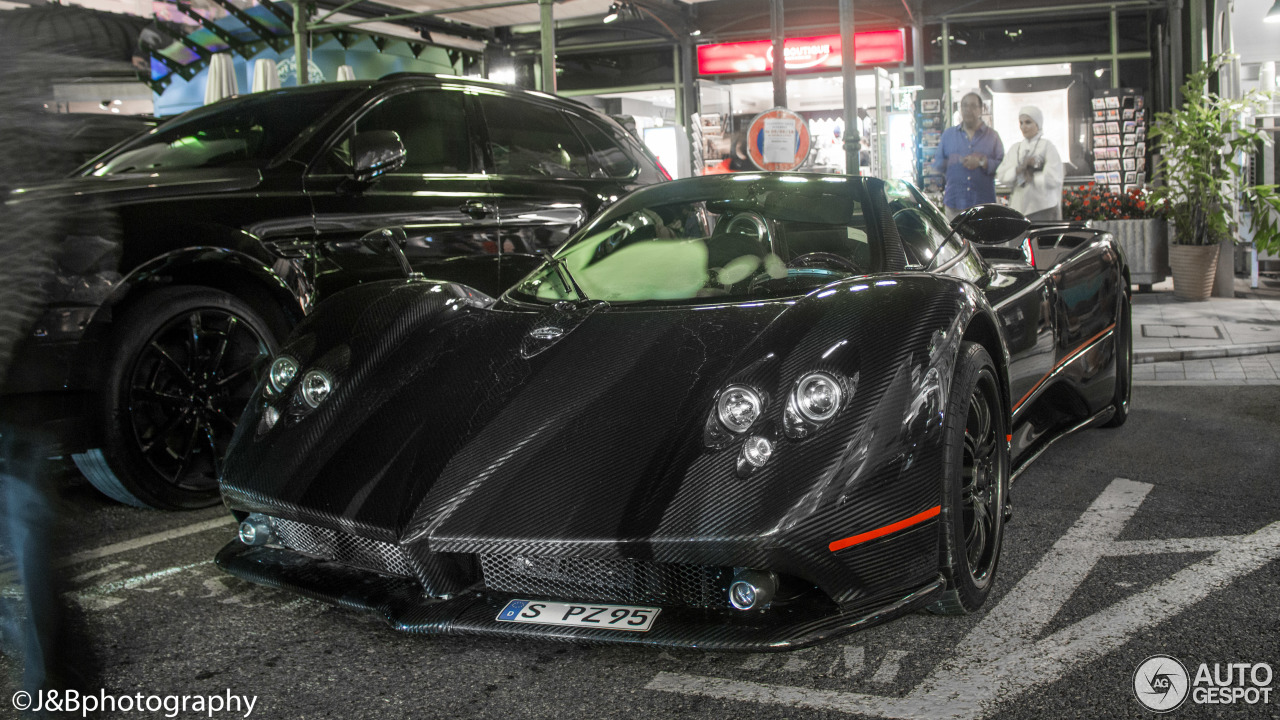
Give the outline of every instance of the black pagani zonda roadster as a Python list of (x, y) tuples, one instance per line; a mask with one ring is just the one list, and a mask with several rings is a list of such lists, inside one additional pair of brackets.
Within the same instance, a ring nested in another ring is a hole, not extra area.
[(1126, 416), (1132, 372), (1128, 273), (1118, 244), (1106, 233), (1062, 227), (1034, 230), (1020, 250), (1002, 246), (1027, 234), (1027, 220), (1000, 206), (975, 207), (950, 224), (911, 185), (865, 178), (786, 174), (741, 174), (683, 180), (639, 190), (608, 208), (530, 275), (496, 299), (461, 285), (417, 278), (361, 285), (332, 298), (296, 328), (250, 403), (224, 465), (222, 497), (241, 522), (240, 536), (220, 552), (216, 562), (232, 575), (382, 615), (400, 630), (747, 650), (795, 648), (925, 607), (943, 613), (969, 613), (984, 603), (996, 575), (1012, 479), (1057, 437), (1090, 424), (1119, 426)]

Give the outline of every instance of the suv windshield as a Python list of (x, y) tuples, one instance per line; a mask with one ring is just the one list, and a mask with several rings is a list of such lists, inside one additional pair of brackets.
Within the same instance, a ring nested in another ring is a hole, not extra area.
[(543, 303), (594, 298), (611, 302), (721, 302), (794, 296), (843, 278), (872, 272), (874, 252), (862, 209), (860, 180), (822, 176), (756, 176), (733, 178), (695, 178), (639, 191), (596, 221), (556, 255), (562, 267), (546, 264), (511, 290), (513, 299)]
[(325, 117), (331, 109), (354, 94), (351, 88), (301, 92), (279, 92), (256, 94), (192, 111), (173, 120), (113, 155), (93, 165), (85, 174), (97, 176), (179, 169), (226, 166), (236, 164), (259, 166), (274, 158), (313, 123)]

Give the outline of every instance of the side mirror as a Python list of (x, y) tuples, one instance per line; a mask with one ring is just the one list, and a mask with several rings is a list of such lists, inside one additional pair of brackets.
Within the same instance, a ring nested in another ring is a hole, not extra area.
[(1031, 224), (1021, 213), (999, 204), (983, 204), (969, 209), (957, 216), (951, 225), (955, 231), (972, 242), (984, 245), (993, 245), (1004, 244), (1026, 233)]
[(352, 170), (353, 179), (359, 184), (366, 184), (389, 172), (393, 172), (403, 166), (406, 156), (406, 151), (400, 137), (395, 131), (385, 130), (376, 130), (356, 134), (351, 140)]

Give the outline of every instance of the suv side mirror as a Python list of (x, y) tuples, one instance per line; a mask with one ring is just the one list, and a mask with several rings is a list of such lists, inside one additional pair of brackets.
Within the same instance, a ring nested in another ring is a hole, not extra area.
[(951, 225), (955, 231), (972, 242), (984, 245), (996, 245), (1008, 242), (1024, 234), (1032, 224), (1022, 214), (1010, 208), (997, 204), (984, 204), (969, 209), (957, 216)]
[(403, 166), (406, 156), (406, 151), (398, 133), (390, 130), (376, 130), (357, 133), (351, 140), (352, 170), (353, 178), (357, 183), (366, 184), (389, 172), (393, 172)]

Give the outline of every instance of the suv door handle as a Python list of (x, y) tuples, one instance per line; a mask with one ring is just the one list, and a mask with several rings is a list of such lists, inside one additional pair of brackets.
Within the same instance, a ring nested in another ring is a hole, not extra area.
[(471, 200), (462, 204), (458, 210), (474, 219), (481, 219), (496, 214), (496, 207), (492, 204), (477, 200)]

